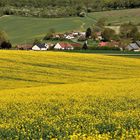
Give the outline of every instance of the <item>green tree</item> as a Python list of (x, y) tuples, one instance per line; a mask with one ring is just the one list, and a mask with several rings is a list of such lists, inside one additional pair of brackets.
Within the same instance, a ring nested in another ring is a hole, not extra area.
[(0, 31), (0, 46), (1, 44), (1, 43), (8, 40), (8, 36), (6, 32), (4, 31)]
[(114, 30), (109, 28), (105, 28), (102, 33), (102, 38), (103, 36), (104, 41), (111, 41), (114, 37), (116, 34)]
[(82, 49), (87, 50), (88, 49), (87, 40), (83, 45)]
[(99, 28), (103, 28), (106, 24), (106, 18), (102, 18), (98, 20), (96, 24), (96, 26), (101, 27)]
[(92, 32), (91, 28), (87, 28), (86, 33), (86, 38), (87, 38), (91, 37), (92, 33)]
[(138, 31), (137, 27), (130, 22), (129, 23), (125, 23), (120, 26), (120, 36), (123, 38), (130, 38)]

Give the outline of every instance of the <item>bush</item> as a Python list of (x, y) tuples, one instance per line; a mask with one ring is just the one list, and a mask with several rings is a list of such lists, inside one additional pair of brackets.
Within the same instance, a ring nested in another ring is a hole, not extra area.
[(116, 34), (114, 30), (109, 28), (105, 28), (103, 32), (102, 31), (102, 36), (105, 42), (106, 41), (111, 41), (114, 37)]
[(3, 41), (1, 44), (0, 48), (3, 49), (8, 49), (12, 48), (12, 46), (10, 42)]
[(78, 16), (81, 17), (85, 17), (86, 15), (86, 13), (84, 12), (80, 12)]
[(94, 50), (114, 50), (119, 51), (121, 49), (118, 47), (108, 47), (110, 46), (98, 47), (99, 46), (91, 48)]

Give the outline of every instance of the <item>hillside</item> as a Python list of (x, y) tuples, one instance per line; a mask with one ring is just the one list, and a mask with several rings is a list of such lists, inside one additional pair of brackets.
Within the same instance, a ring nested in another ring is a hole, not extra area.
[(116, 139), (114, 138), (123, 139), (140, 139), (140, 133), (139, 129), (140, 123), (139, 115), (140, 111), (140, 93), (139, 95), (140, 87), (140, 72), (139, 74), (140, 66), (140, 62), (138, 58), (133, 58), (98, 55), (57, 52), (44, 52), (22, 51), (0, 51), (0, 103), (1, 101), (0, 110), (0, 139), (53, 139), (51, 138), (79, 140), (80, 139)]
[(53, 0), (55, 1), (47, 0), (20, 0), (16, 1), (12, 0), (1, 0), (0, 3), (0, 16), (3, 15), (14, 15), (39, 17), (64, 17), (79, 16), (84, 15), (80, 13), (87, 13), (95, 11), (113, 10), (124, 9), (128, 9), (136, 8), (140, 7), (140, 1), (138, 0), (121, 0), (123, 1), (117, 0), (93, 0)]
[[(114, 27), (113, 28), (117, 30), (119, 25), (122, 23), (131, 21), (137, 25), (140, 23), (139, 19), (140, 15), (140, 9), (133, 9), (129, 10), (119, 10), (115, 11), (97, 12), (91, 13), (87, 15), (87, 17), (82, 18), (78, 17), (64, 18), (37, 18), (27, 17), (9, 16), (5, 16), (0, 18), (0, 30), (4, 30), (7, 32), (12, 43), (16, 44), (17, 43), (25, 43), (33, 41), (35, 38), (39, 38), (43, 37), (50, 28), (54, 28), (56, 31), (57, 32), (63, 32), (75, 30), (80, 30), (84, 31), (87, 27), (92, 26), (96, 23), (98, 19), (103, 18), (107, 18), (107, 24), (109, 24)], [(117, 24), (117, 29), (113, 26), (115, 25), (116, 26)]]

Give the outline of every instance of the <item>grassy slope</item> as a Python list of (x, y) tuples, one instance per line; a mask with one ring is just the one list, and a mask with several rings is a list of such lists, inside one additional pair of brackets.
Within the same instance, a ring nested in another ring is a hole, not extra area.
[(44, 36), (48, 30), (48, 29), (53, 28), (58, 32), (62, 32), (74, 30), (83, 30), (88, 27), (93, 25), (98, 19), (103, 17), (107, 18), (108, 22), (108, 23), (112, 23), (112, 25), (118, 25), (121, 23), (127, 22), (131, 21), (137, 24), (140, 22), (139, 20), (140, 14), (140, 9), (133, 9), (129, 10), (124, 10), (112, 11), (100, 12), (96, 12), (88, 14), (88, 16), (84, 18), (75, 17), (67, 18), (55, 18), (49, 19), (25, 17), (8, 16), (0, 18), (0, 30), (4, 30), (8, 33), (9, 37), (9, 38), (14, 44), (19, 43), (26, 43), (26, 41), (28, 42), (36, 38)]
[(140, 132), (139, 129), (140, 97), (139, 93), (140, 89), (139, 82), (140, 84), (140, 63), (139, 59), (99, 55), (79, 54), (75, 54), (60, 52), (47, 52), (13, 51), (0, 51), (0, 120), (0, 139), (9, 138), (19, 138), (23, 139), (32, 138), (37, 139), (41, 138), (48, 139), (56, 137), (60, 139), (65, 138), (66, 139), (75, 133), (78, 136), (73, 136), (73, 140), (75, 137), (80, 140), (81, 135), (91, 136), (97, 139), (107, 138), (112, 137), (113, 140), (115, 137), (127, 139), (132, 139), (133, 136), (139, 139)]
[(130, 22), (130, 21), (135, 24), (139, 24), (140, 22), (140, 18), (139, 20), (140, 14), (140, 8), (136, 9), (133, 9), (119, 10), (110, 11), (98, 12), (93, 13), (89, 14), (90, 17), (96, 20), (98, 20), (100, 18), (105, 18), (107, 19), (107, 23), (111, 23), (113, 25), (119, 25), (126, 22)]

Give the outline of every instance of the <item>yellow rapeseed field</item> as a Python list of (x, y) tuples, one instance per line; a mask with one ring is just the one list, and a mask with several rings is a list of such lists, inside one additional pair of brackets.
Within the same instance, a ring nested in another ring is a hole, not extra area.
[(98, 140), (119, 139), (123, 140), (140, 139), (140, 59), (134, 58), (88, 54), (67, 53), (61, 52), (44, 52), (22, 51), (4, 51), (0, 51), (0, 139), (5, 140), (15, 139), (26, 140), (52, 140)]

